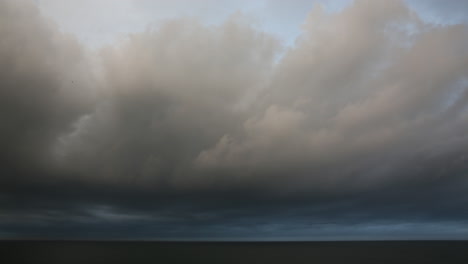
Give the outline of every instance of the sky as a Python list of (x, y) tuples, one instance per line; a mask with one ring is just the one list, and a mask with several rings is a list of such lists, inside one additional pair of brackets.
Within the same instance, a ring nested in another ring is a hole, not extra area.
[(468, 30), (468, 1), (379, 0), (295, 1), (263, 0), (252, 1), (178, 0), (173, 1), (125, 0), (118, 1), (0, 0), (0, 214), (0, 239), (110, 239), (251, 241), (300, 240), (468, 239)]

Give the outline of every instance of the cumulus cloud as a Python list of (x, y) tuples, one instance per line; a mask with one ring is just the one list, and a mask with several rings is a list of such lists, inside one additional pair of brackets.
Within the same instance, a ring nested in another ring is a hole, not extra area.
[[(300, 185), (314, 185), (326, 182), (334, 186), (346, 182), (345, 188), (350, 188), (348, 180), (352, 178), (355, 184), (385, 183), (407, 177), (420, 177), (423, 181), (429, 172), (423, 170), (406, 175), (413, 165), (407, 164), (408, 158), (418, 163), (428, 162), (430, 153), (438, 152), (441, 156), (456, 153), (462, 157), (467, 143), (462, 131), (466, 130), (466, 102), (468, 65), (467, 48), (467, 28), (461, 25), (433, 28), (424, 24), (400, 2), (357, 1), (353, 6), (338, 14), (326, 14), (318, 7), (312, 11), (304, 27), (304, 33), (298, 41), (296, 47), (288, 51), (277, 67), (260, 109), (244, 122), (242, 135), (225, 134), (212, 148), (202, 151), (196, 160), (198, 164), (212, 168), (225, 167), (232, 169), (249, 167), (252, 174), (278, 175), (285, 182), (297, 181)], [(448, 149), (442, 146), (452, 145), (453, 139), (458, 142), (457, 147)], [(450, 177), (452, 172), (447, 172), (445, 177)], [(408, 31), (410, 25), (415, 28)]]
[[(226, 188), (256, 185), (279, 190), (286, 184), (293, 190), (332, 190), (368, 188), (412, 179), (427, 180), (430, 166), (423, 165), (436, 155), (442, 160), (463, 158), (466, 141), (463, 134), (466, 119), (467, 59), (467, 28), (462, 25), (435, 27), (426, 24), (401, 1), (358, 1), (340, 13), (327, 14), (319, 4), (312, 10), (294, 47), (287, 50), (279, 61), (274, 60), (281, 49), (274, 38), (253, 28), (246, 17), (236, 14), (220, 26), (206, 26), (193, 19), (172, 20), (160, 27), (131, 35), (125, 42), (104, 48), (101, 53), (104, 87), (94, 111), (75, 122), (75, 130), (60, 138), (58, 146), (63, 156), (61, 161), (87, 181), (150, 186), (157, 188)], [(451, 170), (439, 177), (451, 177)]]
[(108, 47), (102, 51), (104, 74), (106, 89), (94, 112), (85, 117), (76, 124), (77, 130), (62, 138), (66, 161), (77, 165), (84, 175), (88, 176), (93, 180), (116, 181), (133, 179), (138, 182), (166, 182), (182, 171), (189, 174), (192, 160), (202, 149), (207, 148), (226, 132), (235, 129), (235, 124), (247, 115), (247, 106), (267, 81), (278, 46), (277, 41), (264, 33), (255, 31), (241, 15), (236, 15), (218, 27), (206, 27), (193, 20), (179, 20), (171, 21), (158, 29), (133, 35), (124, 43), (116, 47)]

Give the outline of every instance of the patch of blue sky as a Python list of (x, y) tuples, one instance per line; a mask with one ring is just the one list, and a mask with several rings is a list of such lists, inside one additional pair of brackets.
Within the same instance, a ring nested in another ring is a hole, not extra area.
[(63, 31), (76, 35), (78, 39), (89, 47), (96, 48), (112, 43), (130, 33), (142, 32), (149, 27), (157, 26), (167, 20), (183, 17), (192, 17), (197, 18), (206, 25), (218, 25), (222, 23), (234, 13), (239, 12), (251, 18), (257, 28), (277, 36), (287, 46), (292, 46), (296, 38), (301, 32), (301, 26), (308, 14), (315, 4), (321, 4), (326, 12), (338, 12), (342, 10), (352, 2), (352, 0), (336, 0), (332, 1), (318, 0), (298, 0), (288, 3), (278, 0), (258, 0), (254, 1), (244, 0), (235, 1), (227, 0), (207, 0), (191, 1), (187, 0), (159, 1), (142, 0), (138, 1), (115, 1), (105, 0), (93, 1), (89, 0), (75, 1), (45, 0), (35, 0), (41, 12), (55, 21)]
[(468, 1), (462, 0), (447, 1), (443, 0), (406, 0), (407, 5), (419, 15), (424, 22), (433, 24), (438, 25), (451, 25), (455, 24), (468, 23)]

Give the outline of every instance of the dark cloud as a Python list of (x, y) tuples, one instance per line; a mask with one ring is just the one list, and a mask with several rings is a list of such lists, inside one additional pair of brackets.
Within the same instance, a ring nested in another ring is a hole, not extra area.
[(317, 7), (312, 10), (294, 47), (286, 50), (280, 60), (275, 60), (282, 49), (273, 37), (254, 29), (247, 18), (237, 13), (220, 26), (204, 26), (195, 20), (185, 19), (169, 21), (159, 28), (131, 35), (126, 41), (104, 48), (93, 61), (73, 38), (61, 33), (32, 6), (24, 2), (5, 1), (0, 4), (0, 35), (2, 39), (0, 50), (2, 116), (1, 157), (5, 166), (2, 173), (0, 226), (4, 236), (141, 238), (292, 237), (311, 236), (319, 237), (384, 236), (392, 233), (441, 236), (466, 235), (467, 170), (468, 90), (468, 28), (463, 25), (436, 27), (424, 23), (400, 1), (357, 1), (343, 12), (330, 14)]
[(0, 54), (0, 143), (1, 147), (0, 156), (2, 167), (2, 181), (11, 180), (27, 170), (31, 173), (43, 173), (38, 171), (50, 166), (52, 149), (51, 148), (57, 137), (68, 130), (72, 122), (83, 112), (86, 102), (90, 95), (86, 88), (90, 76), (86, 69), (83, 51), (78, 43), (70, 36), (60, 33), (52, 23), (42, 18), (37, 10), (31, 3), (24, 1), (1, 1), (0, 6), (0, 33), (1, 37)]

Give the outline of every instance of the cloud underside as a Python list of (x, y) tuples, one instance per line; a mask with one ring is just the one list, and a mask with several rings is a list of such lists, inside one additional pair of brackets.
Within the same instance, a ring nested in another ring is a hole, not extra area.
[[(0, 224), (11, 230), (29, 230), (25, 227), (54, 222), (76, 230), (89, 229), (101, 236), (102, 223), (108, 221), (122, 230), (120, 223), (144, 223), (146, 228), (172, 236), (198, 236), (237, 229), (248, 234), (248, 226), (261, 226), (261, 234), (285, 229), (284, 225), (327, 228), (373, 222), (377, 227), (386, 222), (426, 223), (421, 232), (429, 231), (434, 221), (462, 224), (466, 218), (468, 154), (468, 29), (466, 25), (435, 26), (425, 23), (401, 1), (357, 1), (340, 13), (329, 14), (317, 6), (311, 11), (294, 46), (286, 49), (271, 35), (258, 31), (242, 14), (236, 14), (219, 26), (207, 26), (193, 19), (171, 20), (157, 28), (130, 35), (126, 40), (104, 48), (92, 57), (72, 36), (62, 33), (30, 4), (22, 1), (1, 1), (0, 6), (0, 156), (3, 166), (0, 170), (0, 202), (7, 210), (0, 213)], [(129, 234), (145, 232), (127, 224)], [(377, 229), (359, 227), (367, 233)]]

